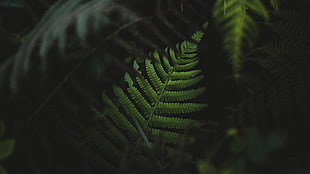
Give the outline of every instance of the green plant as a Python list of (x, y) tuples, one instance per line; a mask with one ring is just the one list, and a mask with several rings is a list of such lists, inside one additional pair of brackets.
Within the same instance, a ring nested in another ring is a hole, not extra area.
[[(294, 165), (301, 163), (306, 165), (296, 167), (307, 168), (308, 154), (303, 153), (309, 146), (296, 136), (307, 131), (310, 91), (309, 74), (309, 17), (301, 13), (283, 11), (284, 7), (295, 3), (307, 11), (307, 1), (297, 0), (293, 2), (274, 0), (155, 0), (151, 1), (135, 0), (60, 0), (50, 6), (54, 0), (39, 0), (19, 1), (0, 0), (0, 39), (3, 44), (0, 51), (0, 57), (8, 57), (0, 60), (0, 74), (1, 116), (19, 130), (14, 130), (20, 138), (17, 152), (25, 152), (29, 155), (15, 154), (23, 160), (5, 161), (20, 166), (19, 173), (101, 173), (105, 171), (124, 173), (179, 173), (184, 170), (195, 174), (195, 160), (206, 157), (206, 162), (200, 167), (208, 168), (215, 173), (244, 172), (258, 170), (266, 164), (253, 165), (253, 155), (247, 149), (256, 149), (264, 161), (276, 147), (259, 150), (262, 146), (269, 146), (264, 137), (275, 130), (285, 134), (288, 138), (287, 149), (282, 157), (277, 154), (272, 160)], [(243, 135), (243, 128), (255, 128), (258, 132), (247, 133), (231, 142), (242, 149), (236, 153), (226, 148), (232, 135), (227, 138), (225, 132), (231, 128), (230, 134), (237, 132)], [(203, 21), (209, 21), (208, 37), (200, 43), (201, 32), (196, 33), (197, 38), (190, 38), (190, 34), (198, 28)], [(25, 20), (28, 24), (23, 27), (10, 27), (11, 21)], [(295, 154), (303, 157), (298, 162), (289, 160), (295, 158)], [(23, 16), (13, 8), (17, 8), (27, 14)], [(45, 4), (45, 8), (41, 10), (36, 4)], [(193, 48), (189, 52), (185, 49), (184, 44)], [(39, 23), (42, 12), (49, 8)], [(208, 109), (202, 110), (206, 105), (198, 103), (208, 103)], [(184, 69), (179, 73), (172, 72), (176, 69)], [(191, 70), (197, 65), (202, 70)], [(205, 80), (200, 74), (209, 74)], [(100, 97), (105, 90), (102, 104)], [(182, 40), (188, 41), (173, 46)], [(15, 19), (6, 16), (17, 15)], [(201, 126), (210, 122), (216, 124)], [(197, 89), (196, 83), (203, 84)], [(11, 9), (14, 13), (6, 15)], [(104, 169), (97, 172), (96, 167)], [(122, 76), (122, 82), (116, 84)], [(246, 170), (234, 170), (239, 167)], [(185, 55), (193, 58), (184, 59)], [(95, 111), (96, 119), (92, 118)]]
[[(199, 60), (197, 54), (198, 44), (202, 38), (204, 33), (203, 31), (197, 31), (192, 36), (192, 41), (184, 41), (176, 45), (175, 49), (167, 48), (165, 50), (166, 55), (160, 55), (157, 51), (149, 53), (150, 59), (143, 60), (139, 63), (135, 60), (133, 66), (137, 73), (125, 73), (124, 80), (127, 86), (123, 88), (116, 86), (112, 87), (117, 101), (112, 100), (107, 94), (103, 94), (103, 100), (106, 104), (106, 108), (102, 113), (95, 111), (98, 118), (102, 120), (104, 129), (101, 138), (94, 141), (100, 141), (100, 148), (103, 154), (113, 161), (117, 161), (116, 165), (107, 160), (108, 166), (116, 170), (126, 146), (123, 145), (131, 144), (135, 146), (134, 151), (129, 154), (133, 154), (133, 162), (138, 166), (144, 163), (146, 159), (145, 155), (149, 154), (154, 148), (154, 142), (159, 138), (165, 146), (160, 149), (166, 153), (161, 154), (161, 158), (169, 160), (175, 157), (176, 150), (172, 147), (177, 146), (181, 141), (182, 135), (186, 129), (201, 127), (202, 122), (187, 118), (185, 114), (200, 111), (208, 105), (189, 102), (205, 92), (205, 87), (196, 88), (195, 85), (202, 80), (201, 70), (192, 69), (197, 65)], [(187, 137), (186, 144), (192, 144), (194, 140), (193, 137)], [(189, 154), (185, 154), (185, 161), (191, 163)], [(206, 29), (208, 22), (202, 27)], [(93, 131), (89, 136), (94, 133)]]
[(256, 22), (251, 12), (261, 17), (264, 21), (268, 21), (269, 17), (268, 11), (263, 4), (261, 0), (217, 0), (214, 5), (213, 10), (213, 15), (215, 22), (216, 26), (220, 29), (223, 34), (223, 40), (222, 45), (224, 49), (227, 53), (229, 58), (230, 59), (234, 77), (238, 79), (240, 75), (239, 72), (241, 69), (242, 63), (245, 56), (244, 54), (246, 50), (251, 49), (254, 45), (256, 39), (259, 34), (259, 30)]
[[(3, 121), (1, 119), (0, 124), (0, 156), (0, 161), (2, 161), (11, 155), (13, 152), (15, 144), (15, 139), (10, 139), (2, 140), (3, 137), (5, 133), (5, 125)], [(0, 174), (5, 174), (7, 173), (4, 167), (0, 164)]]
[[(251, 52), (248, 57), (246, 63), (255, 63), (258, 67), (257, 71), (260, 71), (268, 76), (262, 79), (254, 78), (253, 74), (257, 72), (251, 72), (243, 76), (244, 80), (250, 87), (251, 95), (238, 105), (236, 115), (238, 124), (247, 125), (249, 121), (253, 123), (257, 126), (266, 128), (269, 127), (265, 122), (266, 117), (273, 118), (274, 122), (271, 129), (276, 129), (284, 131), (292, 131), (292, 120), (301, 121), (300, 127), (307, 127), (301, 122), (307, 122), (309, 111), (309, 105), (307, 101), (309, 84), (308, 83), (308, 76), (309, 72), (306, 67), (309, 59), (309, 46), (310, 35), (308, 31), (309, 25), (306, 21), (309, 21), (309, 16), (301, 14), (295, 11), (288, 11), (284, 10), (274, 14), (272, 18), (278, 18), (277, 22), (271, 23), (271, 29), (273, 34), (277, 37), (276, 41), (265, 43)], [(266, 80), (270, 81), (266, 86)]]
[[(20, 48), (16, 55), (14, 57), (14, 63), (12, 73), (10, 77), (10, 87), (14, 94), (19, 88), (19, 84), (23, 75), (28, 74), (33, 60), (33, 54), (37, 55), (41, 58), (39, 59), (40, 65), (38, 69), (42, 72), (46, 71), (48, 67), (48, 55), (55, 42), (57, 42), (57, 48), (63, 56), (67, 49), (74, 47), (76, 48), (80, 46), (84, 47), (88, 47), (87, 40), (87, 36), (92, 32), (98, 33), (100, 28), (110, 25), (114, 25), (119, 27), (122, 23), (135, 21), (138, 17), (126, 8), (118, 5), (113, 5), (112, 0), (95, 0), (87, 2), (80, 0), (75, 0), (61, 1), (62, 0), (56, 2), (53, 6), (51, 6), (39, 23), (27, 37), (24, 43)], [(116, 11), (120, 12), (120, 19), (112, 20), (110, 14)], [(74, 26), (74, 32), (69, 33), (70, 27)], [(35, 51), (39, 45), (39, 51)]]
[(224, 161), (221, 165), (215, 165), (209, 160), (201, 161), (197, 162), (197, 167), (200, 174), (253, 174), (257, 172), (252, 170), (247, 166), (256, 166), (260, 167), (264, 164), (270, 164), (272, 160), (271, 158), (272, 154), (282, 148), (286, 142), (286, 137), (282, 134), (278, 132), (273, 132), (267, 135), (262, 135), (258, 129), (243, 129), (239, 131), (232, 129), (227, 132), (227, 137), (232, 138), (232, 141), (226, 143), (230, 145), (229, 146), (230, 153), (226, 157)]

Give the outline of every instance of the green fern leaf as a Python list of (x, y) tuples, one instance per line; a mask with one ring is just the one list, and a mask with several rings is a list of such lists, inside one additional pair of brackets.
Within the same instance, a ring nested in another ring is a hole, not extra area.
[(238, 79), (240, 69), (242, 65), (242, 60), (244, 56), (244, 50), (252, 47), (256, 38), (258, 34), (258, 29), (257, 25), (252, 17), (249, 13), (249, 11), (254, 13), (261, 17), (265, 21), (267, 21), (269, 17), (268, 13), (266, 9), (260, 0), (217, 0), (214, 6), (213, 11), (213, 16), (216, 24), (223, 34), (223, 46), (227, 53), (231, 61), (234, 76)]
[[(198, 74), (202, 71), (192, 69), (198, 64), (197, 49), (197, 44), (201, 39), (204, 33), (202, 31), (198, 31), (192, 35), (192, 40), (197, 42), (185, 41), (176, 45), (177, 54), (173, 49), (167, 48), (165, 50), (168, 56), (161, 56), (156, 51), (149, 54), (153, 59), (147, 59), (140, 63), (134, 60), (133, 67), (141, 76), (134, 74), (125, 73), (124, 80), (127, 84), (126, 89), (116, 86), (112, 88), (117, 100), (113, 101), (104, 93), (103, 100), (107, 107), (102, 113), (95, 111), (96, 115), (104, 121), (104, 128), (102, 142), (110, 141), (105, 144), (105, 146), (115, 145), (112, 147), (101, 148), (107, 156), (114, 155), (119, 158), (122, 156), (117, 153), (124, 151), (124, 145), (129, 143), (135, 145), (135, 161), (143, 161), (144, 156), (152, 146), (155, 139), (159, 136), (166, 145), (174, 145), (179, 143), (185, 129), (192, 127), (199, 127), (203, 125), (201, 122), (188, 118), (182, 118), (182, 113), (191, 113), (203, 110), (208, 104), (191, 103), (191, 100), (196, 98), (204, 92), (206, 88), (195, 88), (194, 85), (201, 81), (203, 76)], [(165, 149), (169, 158), (175, 154), (173, 148), (166, 146)], [(186, 143), (192, 143), (194, 140), (191, 136)], [(186, 159), (190, 159), (187, 153)]]

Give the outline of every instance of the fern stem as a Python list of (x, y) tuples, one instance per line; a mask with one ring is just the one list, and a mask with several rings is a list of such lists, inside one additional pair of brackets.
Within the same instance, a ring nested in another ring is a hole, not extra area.
[[(133, 120), (139, 132), (142, 137), (142, 138), (146, 144), (147, 148), (150, 149), (152, 148), (150, 147), (152, 147), (150, 142), (146, 136), (139, 123), (135, 117), (132, 117)], [(138, 142), (137, 144), (139, 144)], [(139, 140), (140, 142), (140, 139)]]

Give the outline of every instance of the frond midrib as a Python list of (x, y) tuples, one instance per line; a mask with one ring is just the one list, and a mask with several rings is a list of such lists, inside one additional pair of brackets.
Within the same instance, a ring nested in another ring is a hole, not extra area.
[[(179, 65), (179, 61), (181, 56), (185, 54), (183, 52), (178, 58), (177, 63), (173, 65), (172, 64), (172, 68), (166, 70), (169, 72), (166, 72), (168, 75), (164, 82), (162, 87), (155, 102), (154, 106), (153, 106), (149, 115), (147, 118), (148, 119), (146, 125), (145, 124), (144, 128), (147, 128), (153, 116), (157, 116), (155, 114), (156, 107), (157, 109), (160, 102), (161, 102), (162, 96), (165, 92), (168, 85), (169, 81), (171, 81), (173, 76), (172, 74), (175, 72), (177, 72), (176, 70), (176, 66)], [(190, 49), (190, 45), (186, 45), (188, 46), (182, 49), (186, 51), (186, 50)]]

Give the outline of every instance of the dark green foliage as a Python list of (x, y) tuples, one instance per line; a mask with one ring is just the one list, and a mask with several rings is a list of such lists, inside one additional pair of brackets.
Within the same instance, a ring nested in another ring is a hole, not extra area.
[(239, 76), (239, 72), (241, 68), (244, 57), (245, 50), (252, 48), (259, 33), (258, 27), (255, 20), (251, 14), (252, 13), (256, 14), (261, 17), (264, 21), (268, 21), (269, 17), (267, 10), (264, 5), (260, 0), (217, 0), (213, 8), (213, 18), (214, 16), (216, 26), (220, 29), (223, 34), (223, 47), (227, 53), (229, 58), (231, 62), (234, 75), (238, 80)]
[(208, 161), (198, 161), (198, 168), (201, 174), (223, 174), (227, 173), (236, 174), (246, 174), (254, 172), (247, 166), (254, 166), (259, 167), (265, 164), (270, 164), (272, 159), (270, 154), (282, 148), (286, 141), (286, 137), (282, 134), (278, 132), (273, 132), (267, 135), (263, 135), (256, 129), (244, 129), (246, 130), (234, 131), (235, 133), (226, 135), (232, 138), (232, 140), (229, 144), (229, 155), (226, 156), (225, 162), (219, 167), (214, 166)]
[[(193, 69), (197, 64), (199, 60), (197, 56), (198, 44), (203, 36), (203, 31), (198, 31), (192, 35), (192, 41), (185, 41), (176, 45), (176, 49), (166, 48), (165, 51), (167, 56), (161, 55), (156, 51), (149, 54), (152, 59), (147, 59), (139, 63), (135, 60), (133, 66), (139, 75), (133, 74), (125, 73), (124, 80), (126, 84), (125, 90), (118, 86), (113, 86), (113, 91), (117, 101), (112, 100), (107, 94), (103, 94), (103, 100), (106, 105), (106, 109), (102, 113), (96, 112), (96, 116), (103, 121), (103, 133), (93, 131), (89, 133), (82, 131), (87, 135), (93, 136), (93, 140), (100, 150), (107, 158), (114, 159), (114, 164), (106, 158), (106, 162), (110, 169), (115, 171), (121, 163), (122, 155), (126, 150), (126, 146), (131, 145), (136, 146), (131, 153), (133, 156), (131, 160), (136, 166), (140, 166), (144, 164), (148, 154), (156, 147), (156, 139), (160, 139), (165, 146), (161, 147), (161, 151), (165, 152), (160, 157), (169, 160), (176, 158), (176, 151), (173, 147), (178, 145), (181, 141), (182, 135), (186, 129), (201, 127), (203, 123), (181, 115), (189, 113), (200, 111), (206, 107), (206, 104), (200, 104), (191, 102), (197, 97), (202, 94), (205, 88), (195, 88), (195, 85), (202, 80), (203, 76), (198, 74), (201, 72)], [(185, 137), (188, 144), (192, 144), (194, 140), (193, 137)], [(191, 162), (189, 154), (185, 153), (184, 157), (186, 162)], [(206, 22), (204, 29), (208, 26)], [(155, 158), (154, 160), (161, 160)]]
[[(9, 139), (3, 140), (3, 137), (5, 133), (5, 129), (6, 130), (4, 122), (1, 119), (0, 122), (0, 161), (1, 162), (10, 156), (13, 152), (15, 145), (15, 139)], [(6, 174), (6, 170), (4, 168), (0, 162), (0, 164), (0, 174)]]
[[(90, 1), (74, 0), (59, 0), (50, 7), (41, 20), (31, 32), (26, 37), (16, 54), (5, 63), (9, 65), (0, 67), (0, 75), (4, 74), (9, 77), (9, 87), (13, 94), (21, 90), (19, 87), (28, 75), (33, 72), (42, 73), (46, 73), (53, 63), (56, 56), (58, 62), (64, 61), (72, 61), (72, 57), (76, 60), (85, 59), (101, 52), (102, 46), (108, 42), (108, 45), (115, 45), (119, 48), (111, 48), (113, 49), (122, 49), (136, 56), (145, 57), (146, 51), (142, 48), (137, 48), (137, 43), (152, 49), (159, 49), (158, 40), (166, 45), (172, 43), (163, 32), (168, 29), (172, 34), (185, 39), (186, 37), (182, 32), (177, 30), (171, 21), (166, 17), (168, 13), (172, 13), (176, 18), (184, 23), (190, 24), (189, 26), (194, 25), (180, 13), (178, 9), (172, 8), (167, 10), (164, 8), (158, 11), (157, 15), (147, 16), (142, 16), (134, 11), (124, 3), (116, 3), (110, 0), (94, 0)], [(150, 35), (142, 34), (144, 29), (151, 30)], [(70, 51), (79, 49), (83, 50), (78, 55)], [(135, 38), (134, 44), (126, 41), (131, 37)], [(111, 49), (107, 45), (107, 52), (111, 55)], [(158, 17), (160, 20), (161, 24), (155, 24)], [(168, 3), (170, 7), (175, 5)], [(131, 4), (136, 5), (136, 1)], [(125, 35), (122, 34), (126, 31)]]
[[(40, 44), (38, 54), (42, 60), (41, 67), (42, 70), (46, 70), (47, 66), (47, 54), (52, 46), (56, 41), (58, 47), (61, 52), (64, 52), (67, 46), (68, 30), (70, 26), (75, 25), (77, 36), (80, 41), (85, 45), (86, 34), (90, 32), (88, 28), (92, 28), (94, 32), (97, 32), (99, 28), (106, 25), (110, 22), (108, 17), (109, 13), (115, 8), (111, 8), (112, 4), (111, 0), (98, 0), (86, 2), (82, 2), (81, 0), (72, 0), (66, 1), (60, 0), (51, 7), (34, 30), (28, 36), (28, 38), (20, 48), (15, 57), (13, 71), (10, 80), (10, 88), (16, 93), (21, 76), (19, 75), (28, 73), (31, 65), (31, 57), (39, 42)], [(131, 18), (131, 15), (126, 16)]]
[[(269, 74), (269, 79), (273, 81), (272, 85), (259, 87), (257, 88), (263, 92), (253, 95), (248, 104), (248, 110), (255, 119), (260, 120), (267, 116), (273, 118), (277, 125), (276, 128), (287, 131), (292, 125), (290, 123), (293, 116), (299, 115), (300, 119), (306, 121), (308, 120), (307, 116), (309, 113), (308, 91), (309, 87), (308, 78), (309, 72), (306, 66), (309, 65), (309, 50), (310, 34), (308, 30), (310, 26), (306, 21), (309, 21), (309, 17), (305, 16), (293, 11), (281, 11), (275, 17), (280, 18), (277, 23), (272, 24), (272, 29), (279, 37), (279, 41), (264, 44), (259, 48), (254, 51), (267, 56), (259, 56), (254, 58), (250, 58), (250, 61), (257, 62), (263, 72)], [(256, 115), (257, 114), (261, 115), (260, 118)]]
[[(0, 163), (11, 173), (74, 173), (78, 174), (101, 173), (226, 173), (309, 173), (309, 144), (307, 138), (310, 111), (309, 30), (309, 2), (304, 0), (287, 1), (283, 0), (155, 0), (151, 1), (135, 0), (128, 1), (124, 0), (0, 0), (0, 109), (0, 115), (9, 129), (5, 136), (16, 138), (17, 144), (12, 155)], [(190, 34), (197, 30), (203, 21), (209, 21), (208, 36), (201, 40), (202, 32), (197, 32), (191, 39)], [(0, 148), (6, 157), (13, 150)], [(5, 171), (0, 166), (0, 173)]]
[[(237, 107), (233, 115), (234, 123), (237, 127), (246, 127), (253, 125), (263, 132), (269, 132), (275, 130), (284, 134), (289, 138), (283, 153), (288, 153), (301, 156), (297, 163), (305, 159), (308, 154), (301, 150), (309, 146), (307, 142), (296, 138), (295, 135), (302, 134), (307, 130), (309, 119), (309, 88), (310, 90), (309, 81), (309, 40), (309, 16), (295, 11), (280, 11), (273, 16), (276, 22), (271, 24), (272, 34), (276, 36), (276, 40), (271, 42), (265, 43), (260, 47), (254, 50), (249, 58), (247, 63), (258, 66), (252, 70), (248, 70), (248, 74), (243, 76), (248, 88), (249, 94)], [(282, 156), (282, 162), (289, 159)], [(291, 164), (286, 167), (291, 167)], [(258, 71), (260, 75), (257, 75)], [(307, 164), (301, 166), (309, 165)]]

